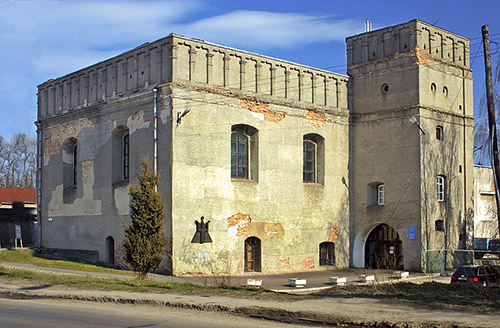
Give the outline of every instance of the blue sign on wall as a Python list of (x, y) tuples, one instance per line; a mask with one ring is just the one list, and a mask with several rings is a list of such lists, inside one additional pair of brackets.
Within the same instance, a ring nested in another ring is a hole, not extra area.
[(416, 240), (416, 228), (415, 226), (412, 226), (408, 227), (408, 240)]

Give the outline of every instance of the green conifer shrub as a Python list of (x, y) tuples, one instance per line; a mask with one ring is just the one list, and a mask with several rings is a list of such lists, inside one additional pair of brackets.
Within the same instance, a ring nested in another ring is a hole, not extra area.
[(151, 169), (150, 164), (147, 160), (143, 160), (141, 173), (138, 175), (139, 185), (130, 187), (131, 203), (130, 207), (132, 224), (125, 228), (125, 239), (123, 245), (126, 251), (125, 259), (138, 274), (140, 278), (144, 279), (151, 270), (155, 270), (162, 261), (168, 243), (165, 234), (164, 220), (166, 206), (159, 191), (154, 190), (159, 181), (159, 175), (154, 173)]

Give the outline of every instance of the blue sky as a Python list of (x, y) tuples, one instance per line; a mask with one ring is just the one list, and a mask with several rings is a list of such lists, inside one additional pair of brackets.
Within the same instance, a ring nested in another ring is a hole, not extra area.
[(365, 19), (370, 18), (375, 29), (409, 21), (416, 18), (469, 38), (474, 82), (475, 111), (484, 92), (484, 64), (481, 41), (481, 26), (488, 23), (494, 66), (498, 61), (500, 50), (500, 0), (430, 0), (411, 1), (303, 0), (255, 0), (242, 2), (234, 0), (176, 1), (56, 1), (42, 0), (32, 1), (0, 0), (0, 115), (0, 135), (8, 138), (17, 133), (35, 134), (37, 85), (108, 58), (146, 42), (150, 42), (172, 33), (205, 40), (344, 74), (346, 70), (345, 37), (363, 32)]

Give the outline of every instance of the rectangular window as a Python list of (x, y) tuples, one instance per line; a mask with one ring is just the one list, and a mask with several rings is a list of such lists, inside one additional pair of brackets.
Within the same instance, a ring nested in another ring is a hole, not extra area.
[(384, 184), (381, 184), (377, 186), (377, 204), (380, 205), (384, 205), (385, 203), (385, 197)]
[(442, 202), (446, 201), (445, 200), (445, 177), (440, 175), (438, 176), (437, 177), (437, 201)]

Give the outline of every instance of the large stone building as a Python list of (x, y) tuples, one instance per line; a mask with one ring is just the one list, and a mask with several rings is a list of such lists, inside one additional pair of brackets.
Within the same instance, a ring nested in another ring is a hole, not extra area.
[[(427, 249), (467, 247), (472, 235), (472, 84), (467, 39), (415, 19), (415, 21), (347, 38), (348, 77), (334, 73), (173, 34), (110, 59), (40, 85), (38, 95), (39, 179), (39, 215), (42, 225), (42, 247), (66, 256), (114, 263), (118, 246), (124, 238), (123, 222), (130, 223), (128, 185), (136, 183), (142, 157), (151, 160), (161, 173), (159, 188), (167, 204), (166, 227), (173, 246), (162, 265), (164, 271), (175, 274), (221, 271), (234, 273), (292, 271), (333, 266), (385, 267), (421, 270)], [(209, 243), (192, 243), (201, 216), (208, 222)]]

